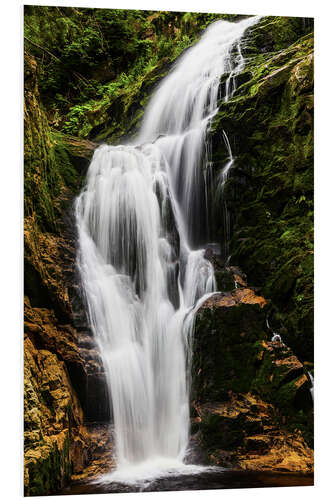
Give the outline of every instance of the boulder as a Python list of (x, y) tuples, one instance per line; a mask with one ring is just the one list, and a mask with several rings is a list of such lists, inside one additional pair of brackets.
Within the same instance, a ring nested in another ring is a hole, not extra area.
[(192, 395), (194, 430), (199, 431), (203, 448), (207, 450), (208, 460), (219, 465), (237, 467), (253, 470), (270, 470), (309, 473), (313, 470), (313, 408), (309, 383), (304, 366), (289, 348), (282, 343), (268, 340), (271, 333), (267, 331), (266, 320), (267, 301), (250, 288), (244, 286), (230, 292), (218, 293), (209, 298), (198, 311), (194, 330), (192, 371), (193, 383)]

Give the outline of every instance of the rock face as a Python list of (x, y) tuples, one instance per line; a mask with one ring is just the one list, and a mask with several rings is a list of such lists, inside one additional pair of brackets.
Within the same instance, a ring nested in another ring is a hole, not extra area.
[[(226, 150), (221, 139), (223, 132), (227, 134), (233, 151), (234, 163), (224, 189), (223, 201), (230, 217), (231, 235), (230, 250), (232, 263), (238, 265), (246, 271), (252, 284), (261, 288), (265, 296), (273, 305), (270, 321), (272, 328), (279, 330), (286, 342), (303, 361), (313, 362), (313, 140), (313, 21), (299, 18), (266, 17), (247, 33), (247, 45), (243, 48), (247, 63), (245, 69), (237, 78), (237, 90), (229, 101), (220, 103), (219, 111), (212, 125), (213, 171), (217, 177), (228, 160)], [(223, 246), (227, 233), (221, 213), (221, 202), (217, 200), (215, 208), (216, 240)]]
[(37, 349), (27, 334), (24, 342), (25, 358), (24, 374), (25, 416), (24, 440), (25, 448), (25, 495), (40, 495), (55, 492), (64, 485), (69, 478), (73, 470), (80, 470), (86, 465), (88, 457), (88, 434), (83, 422), (83, 414), (78, 400), (74, 392), (64, 363), (58, 359), (57, 355), (45, 349)]
[(201, 430), (201, 438), (208, 449), (207, 453), (209, 461), (218, 465), (247, 470), (304, 473), (313, 473), (313, 452), (306, 443), (300, 432), (296, 430), (291, 432), (278, 426), (279, 417), (273, 405), (269, 404), (251, 393), (239, 394), (231, 394), (228, 401), (205, 404), (197, 407), (199, 426)]
[[(25, 467), (24, 479), (25, 495), (30, 496), (50, 494), (55, 493), (64, 487), (71, 477), (86, 477), (102, 470), (112, 465), (112, 459), (108, 456), (107, 462), (104, 456), (108, 450), (110, 455), (113, 445), (109, 425), (91, 426), (87, 424), (80, 402), (73, 388), (73, 384), (66, 367), (66, 362), (60, 359), (58, 354), (33, 343), (36, 339), (32, 333), (34, 327), (30, 324), (25, 335), (24, 348), (24, 433)], [(89, 468), (92, 461), (95, 466)], [(70, 351), (71, 344), (67, 344)], [(30, 307), (26, 302), (26, 308)]]
[(75, 263), (75, 237), (73, 233), (74, 223), (71, 209), (69, 209), (68, 219), (65, 217), (62, 223), (63, 229), (61, 235), (45, 232), (41, 232), (33, 218), (25, 217), (25, 291), (29, 300), (29, 308), (26, 302), (25, 313), (26, 319), (25, 328), (32, 331), (42, 345), (54, 352), (64, 360), (70, 375), (72, 383), (83, 407), (86, 419), (92, 421), (105, 421), (109, 419), (110, 412), (103, 365), (100, 354), (88, 324), (80, 289)]
[[(195, 429), (199, 429), (202, 443), (207, 452), (207, 459), (214, 463), (251, 470), (270, 470), (309, 473), (313, 470), (313, 453), (311, 449), (313, 430), (313, 412), (310, 386), (304, 367), (290, 349), (280, 342), (269, 342), (265, 320), (267, 309), (266, 300), (246, 285), (242, 274), (243, 287), (214, 295), (204, 303), (197, 313), (193, 344), (193, 405)], [(238, 275), (233, 268), (232, 273)]]
[(79, 184), (79, 176), (84, 172), (93, 147), (92, 143), (72, 138), (63, 141), (60, 135), (54, 136), (49, 128), (45, 113), (40, 106), (36, 76), (36, 62), (26, 53), (25, 62), (25, 216), (24, 225), (25, 265), (24, 286), (25, 290), (24, 313), (24, 435), (25, 467), (24, 482), (26, 495), (41, 495), (55, 493), (66, 484), (72, 474), (82, 473), (98, 447), (98, 439), (88, 423), (109, 421), (110, 415), (109, 401), (101, 358), (86, 320), (75, 264), (76, 246), (72, 204), (74, 195)]

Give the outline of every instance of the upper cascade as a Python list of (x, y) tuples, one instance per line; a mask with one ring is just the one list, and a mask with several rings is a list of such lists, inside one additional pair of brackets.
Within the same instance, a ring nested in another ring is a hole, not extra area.
[(240, 42), (246, 29), (258, 22), (261, 17), (253, 16), (236, 23), (219, 20), (213, 23), (206, 29), (199, 42), (185, 52), (177, 61), (169, 75), (164, 78), (149, 103), (144, 116), (143, 123), (138, 139), (139, 143), (154, 141), (160, 135), (179, 135), (189, 132), (193, 129), (205, 127), (208, 121), (218, 110), (217, 105), (221, 75), (229, 74), (225, 89), (226, 95), (233, 91), (231, 81), (235, 71), (239, 66), (244, 67), (244, 60), (240, 48)]
[[(149, 103), (144, 116), (141, 130), (135, 143), (140, 144), (155, 142), (165, 157), (169, 166), (168, 175), (173, 195), (180, 207), (184, 228), (184, 235), (191, 246), (200, 247), (209, 239), (207, 219), (209, 215), (207, 207), (207, 184), (209, 180), (206, 166), (209, 162), (209, 144), (206, 137), (211, 122), (218, 110), (219, 97), (228, 100), (235, 90), (235, 77), (246, 66), (241, 50), (241, 42), (245, 31), (260, 20), (260, 16), (253, 16), (236, 23), (220, 20), (213, 23), (206, 29), (199, 42), (185, 52), (179, 59), (170, 73), (161, 83)], [(225, 85), (221, 89), (220, 80), (223, 74), (228, 75)]]

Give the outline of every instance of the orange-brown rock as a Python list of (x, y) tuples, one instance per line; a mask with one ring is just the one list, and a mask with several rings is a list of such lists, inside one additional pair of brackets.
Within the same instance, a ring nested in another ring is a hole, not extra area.
[[(80, 379), (75, 382), (82, 384), (83, 393), (88, 387), (89, 373), (101, 372), (102, 363), (99, 354), (94, 348), (86, 350), (87, 363), (79, 346), (77, 331), (70, 325), (60, 325), (53, 310), (42, 308), (32, 308), (29, 299), (25, 297), (24, 384), (24, 405), (25, 431), (24, 435), (25, 455), (25, 495), (47, 494), (54, 493), (64, 486), (73, 474), (82, 474), (88, 464), (92, 465), (84, 474), (93, 474), (93, 470), (101, 470), (107, 463), (104, 445), (108, 442), (109, 455), (112, 450), (112, 441), (108, 435), (109, 431), (105, 429), (97, 433), (90, 425), (87, 429), (81, 403), (75, 390), (73, 378), (70, 373), (74, 374)], [(89, 464), (93, 456), (95, 465)], [(98, 459), (101, 463), (97, 468)]]
[[(249, 451), (238, 458), (240, 467), (246, 470), (265, 471), (288, 472), (307, 474), (313, 473), (314, 469), (314, 456), (313, 451), (306, 443), (300, 432), (301, 431), (292, 433), (281, 430), (270, 436), (252, 436), (248, 438), (246, 444)], [(264, 439), (266, 445), (262, 448), (257, 444)], [(266, 450), (260, 454), (256, 450), (261, 449)]]
[(72, 280), (75, 270), (75, 245), (62, 236), (50, 233), (40, 231), (35, 217), (25, 217), (24, 226), (25, 264), (26, 292), (32, 299), (44, 304), (49, 305), (56, 306), (67, 314), (72, 314), (72, 307), (69, 296), (69, 288), (73, 284)]
[(83, 415), (81, 407), (71, 385), (64, 361), (60, 360), (57, 355), (46, 349), (37, 349), (29, 337), (27, 336), (24, 343), (24, 412), (25, 420), (24, 435), (25, 457), (25, 489), (26, 495), (34, 495), (55, 492), (69, 479), (72, 468), (82, 468), (87, 461), (88, 435), (83, 422)]
[(76, 482), (81, 482), (92, 479), (105, 473), (112, 471), (116, 466), (114, 450), (114, 440), (112, 428), (108, 424), (103, 425), (99, 424), (88, 427), (90, 442), (89, 453), (90, 457), (88, 465), (83, 469), (74, 472), (71, 477), (71, 481)]
[(83, 371), (85, 368), (84, 363), (79, 351), (78, 344), (78, 334), (74, 327), (69, 324), (65, 325), (61, 325), (52, 309), (42, 308), (32, 308), (28, 296), (24, 297), (24, 330), (26, 335), (37, 339), (42, 343), (44, 347), (57, 354), (63, 360), (80, 365)]
[(238, 286), (240, 285), (241, 286), (246, 287), (247, 285), (246, 281), (240, 276), (236, 273), (235, 274), (234, 272), (233, 277)]
[(267, 302), (263, 297), (257, 295), (252, 289), (248, 288), (238, 288), (233, 291), (228, 293), (223, 293), (217, 294), (208, 299), (202, 306), (202, 309), (209, 308), (211, 309), (215, 307), (233, 307), (243, 303), (244, 304), (257, 304), (261, 307), (265, 306)]
[(274, 407), (253, 394), (236, 394), (232, 393), (228, 401), (196, 405), (202, 438), (205, 446), (208, 446), (208, 457), (211, 462), (223, 466), (229, 466), (246, 470), (285, 472), (308, 474), (313, 472), (313, 450), (307, 445), (299, 430), (290, 431), (280, 425), (278, 413)]

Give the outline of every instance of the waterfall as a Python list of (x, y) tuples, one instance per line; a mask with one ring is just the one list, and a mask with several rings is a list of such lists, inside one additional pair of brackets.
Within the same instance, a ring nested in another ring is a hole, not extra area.
[(76, 216), (78, 232), (78, 264), (92, 329), (102, 355), (112, 403), (118, 472), (142, 468), (143, 464), (159, 464), (160, 469), (179, 467), (184, 461), (189, 439), (189, 404), (192, 326), (197, 308), (216, 288), (213, 266), (204, 257), (204, 246), (207, 242), (207, 189), (204, 172), (209, 159), (207, 134), (212, 118), (217, 114), (221, 74), (228, 73), (228, 89), (232, 87), (235, 65), (244, 64), (237, 49), (237, 62), (233, 63), (233, 49), (237, 48), (245, 30), (258, 21), (259, 17), (251, 17), (237, 23), (218, 21), (209, 26), (198, 43), (184, 53), (157, 89), (147, 108), (140, 133), (130, 144), (118, 146), (101, 145), (95, 152), (89, 168), (85, 186), (76, 201)]

